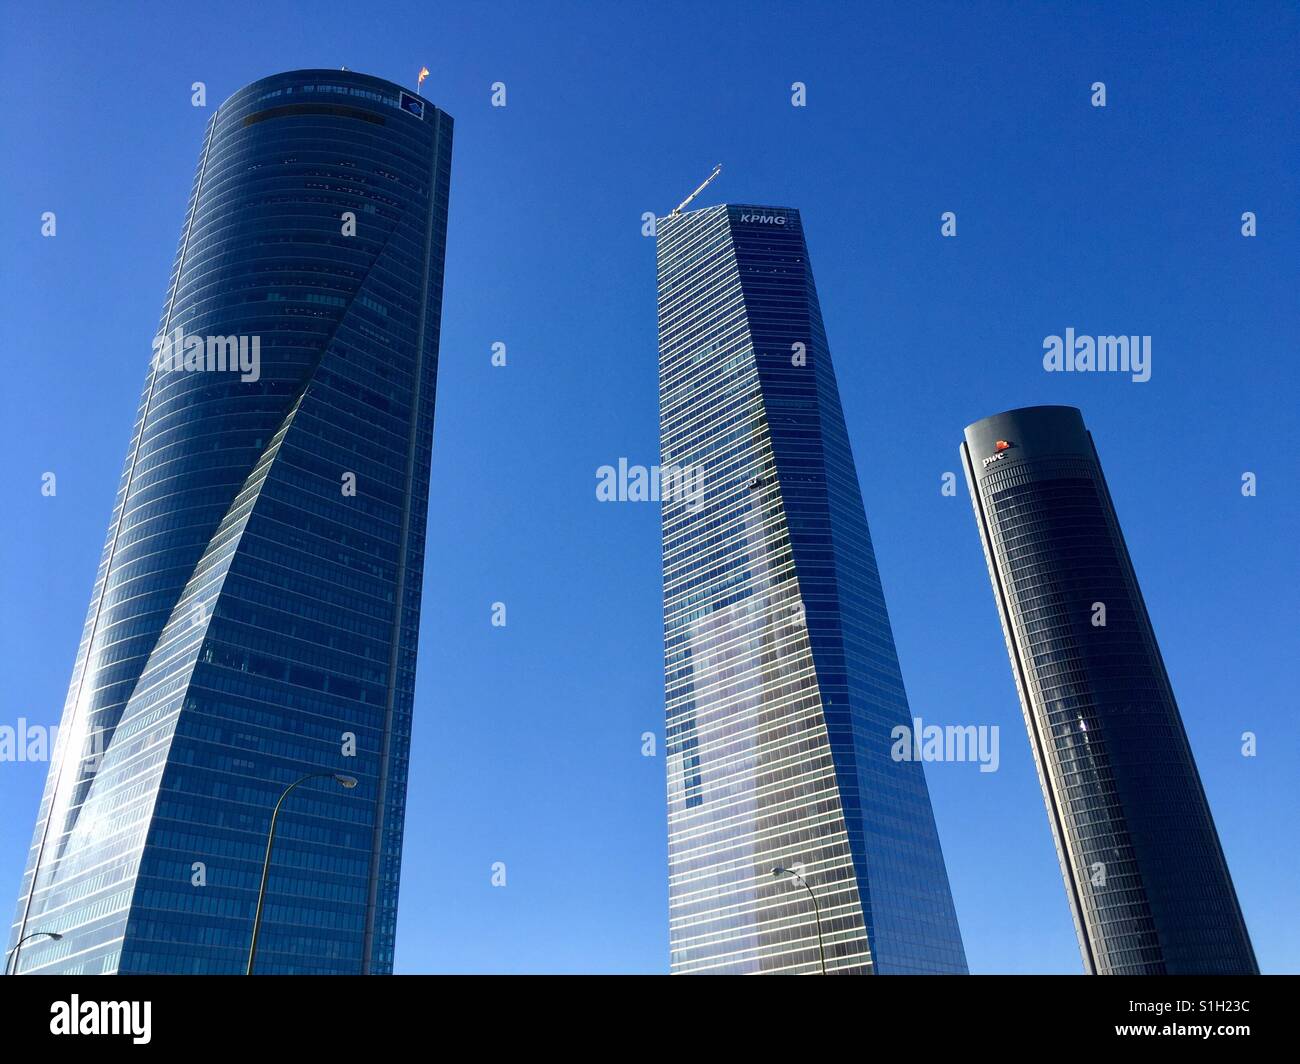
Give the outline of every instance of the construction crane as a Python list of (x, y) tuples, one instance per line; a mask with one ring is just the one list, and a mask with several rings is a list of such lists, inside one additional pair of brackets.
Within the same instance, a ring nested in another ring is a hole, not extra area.
[(671, 219), (677, 216), (717, 178), (722, 169), (722, 164), (718, 163), (714, 168), (710, 175), (688, 196), (667, 216)]

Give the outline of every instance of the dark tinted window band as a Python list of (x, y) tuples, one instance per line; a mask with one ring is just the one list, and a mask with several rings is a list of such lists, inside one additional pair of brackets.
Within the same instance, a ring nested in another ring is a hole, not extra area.
[(271, 108), (246, 116), (241, 124), (248, 126), (265, 120), (294, 115), (327, 115), (360, 119), (375, 124), (386, 125), (386, 118), (361, 109), (329, 104), (295, 104)]

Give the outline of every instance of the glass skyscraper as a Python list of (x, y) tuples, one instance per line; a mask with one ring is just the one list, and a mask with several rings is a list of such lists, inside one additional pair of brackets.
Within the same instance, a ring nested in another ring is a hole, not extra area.
[(346, 71), (304, 70), (267, 77), (235, 93), (209, 120), (155, 344), (66, 702), (9, 942), (39, 930), (63, 934), (23, 945), (18, 970), (45, 973), (234, 973), (244, 971), (271, 810), (287, 784), (309, 771), (340, 772), (360, 779), (354, 791), (318, 779), (295, 790), (281, 813), (258, 954), (258, 973), (387, 973), (392, 968), (422, 579), (453, 121), (431, 104), (385, 80)]
[(1014, 410), (978, 421), (966, 429), (962, 454), (995, 595), (1087, 972), (1098, 974), (1255, 974), (1256, 960), (1204, 792), (1095, 448), (1077, 408), (1045, 406)]
[(674, 973), (814, 973), (821, 970), (813, 899), (787, 879), (773, 879), (774, 865), (801, 870), (819, 905), (829, 973), (965, 973), (966, 963), (922, 765), (891, 759), (892, 728), (912, 725), (798, 212), (788, 208), (724, 204), (659, 220), (657, 247), (669, 838), (671, 968)]

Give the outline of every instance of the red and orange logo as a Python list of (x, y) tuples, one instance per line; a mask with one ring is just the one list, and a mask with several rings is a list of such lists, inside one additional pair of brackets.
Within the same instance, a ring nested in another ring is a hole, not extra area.
[(1009, 441), (1000, 439), (995, 441), (995, 453), (983, 459), (983, 468), (987, 469), (992, 464), (1006, 457), (1005, 453), (1015, 445)]

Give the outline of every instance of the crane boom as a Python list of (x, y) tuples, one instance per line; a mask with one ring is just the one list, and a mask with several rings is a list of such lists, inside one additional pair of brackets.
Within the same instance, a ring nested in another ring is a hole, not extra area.
[(708, 177), (688, 196), (670, 213), (669, 218), (676, 217), (720, 174), (723, 165), (719, 162)]

